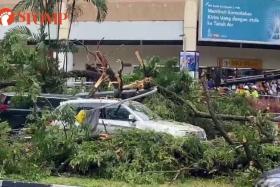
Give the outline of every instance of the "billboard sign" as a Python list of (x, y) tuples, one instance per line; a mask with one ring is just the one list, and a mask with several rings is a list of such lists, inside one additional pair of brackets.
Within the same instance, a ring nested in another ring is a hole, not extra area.
[(199, 40), (202, 41), (227, 42), (261, 44), (280, 45), (280, 0), (201, 0), (201, 11)]

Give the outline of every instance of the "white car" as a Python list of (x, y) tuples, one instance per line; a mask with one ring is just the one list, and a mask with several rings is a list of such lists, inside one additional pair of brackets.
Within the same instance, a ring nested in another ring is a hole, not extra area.
[(133, 128), (158, 132), (166, 133), (170, 134), (174, 136), (181, 137), (192, 135), (196, 136), (201, 139), (206, 140), (206, 135), (205, 130), (201, 128), (190, 124), (171, 121), (162, 120), (149, 109), (141, 103), (133, 101), (128, 101), (120, 104), (120, 100), (112, 99), (77, 99), (61, 102), (60, 106), (56, 109), (61, 110), (67, 106), (69, 106), (75, 109), (77, 113), (81, 110), (86, 110), (95, 109), (102, 106), (106, 105), (106, 107), (101, 109), (100, 112), (99, 123), (97, 127), (98, 132), (104, 132), (113, 133), (118, 129)]

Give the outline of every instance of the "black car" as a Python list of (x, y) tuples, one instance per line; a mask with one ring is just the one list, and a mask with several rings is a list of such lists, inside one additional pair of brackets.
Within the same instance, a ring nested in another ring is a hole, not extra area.
[[(24, 126), (27, 121), (27, 116), (31, 114), (33, 110), (34, 105), (30, 97), (23, 95), (25, 96), (18, 96), (14, 93), (3, 93), (1, 94), (0, 95), (0, 121), (6, 121), (10, 124), (12, 129), (18, 129), (24, 127)], [(73, 97), (66, 95), (41, 94), (43, 95), (38, 96), (36, 104), (36, 107), (39, 111), (46, 108), (50, 109), (54, 109), (55, 108), (59, 105), (61, 101), (65, 101), (71, 99), (73, 99)]]

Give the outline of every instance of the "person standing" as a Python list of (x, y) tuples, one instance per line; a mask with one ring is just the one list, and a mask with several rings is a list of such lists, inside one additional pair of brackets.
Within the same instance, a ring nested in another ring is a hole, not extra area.
[(257, 89), (257, 86), (255, 85), (252, 86), (252, 91), (251, 95), (254, 99), (258, 99), (259, 97), (259, 93)]
[(244, 87), (241, 83), (236, 90), (236, 94), (241, 95), (239, 96), (244, 96), (245, 90), (244, 91)]
[(276, 96), (277, 94), (277, 85), (275, 81), (272, 81), (271, 85), (272, 95)]
[(249, 86), (245, 85), (247, 86), (244, 86), (244, 96), (246, 97), (250, 97), (250, 95), (251, 95), (249, 90)]

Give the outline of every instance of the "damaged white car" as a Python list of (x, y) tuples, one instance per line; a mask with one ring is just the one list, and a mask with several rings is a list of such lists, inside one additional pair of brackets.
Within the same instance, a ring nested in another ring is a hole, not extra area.
[(141, 103), (133, 101), (128, 101), (121, 104), (119, 100), (111, 99), (78, 99), (62, 102), (57, 110), (61, 110), (67, 106), (69, 106), (75, 109), (78, 114), (82, 110), (90, 110), (99, 108), (99, 116), (97, 128), (96, 130), (100, 133), (105, 132), (110, 133), (114, 133), (117, 129), (134, 128), (144, 130), (148, 130), (158, 132), (166, 133), (170, 134), (174, 136), (181, 137), (192, 135), (196, 136), (201, 139), (206, 140), (206, 135), (205, 130), (201, 128), (190, 124), (171, 121), (162, 120), (149, 109)]

